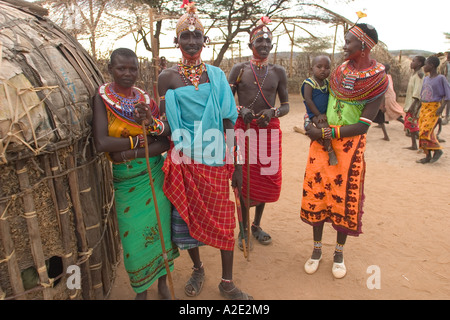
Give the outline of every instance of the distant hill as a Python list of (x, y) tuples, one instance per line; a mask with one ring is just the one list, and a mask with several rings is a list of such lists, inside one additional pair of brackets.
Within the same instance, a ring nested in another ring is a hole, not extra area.
[(400, 51), (402, 52), (402, 56), (416, 56), (418, 55), (426, 57), (427, 57), (437, 53), (434, 52), (426, 51), (427, 50), (409, 49), (406, 49), (402, 50), (388, 50), (390, 51), (388, 52), (394, 56), (398, 56), (400, 55)]

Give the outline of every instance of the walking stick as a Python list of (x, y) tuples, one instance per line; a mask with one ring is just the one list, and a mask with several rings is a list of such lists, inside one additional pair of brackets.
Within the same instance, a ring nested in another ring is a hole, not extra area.
[(145, 155), (150, 183), (152, 191), (153, 198), (156, 215), (158, 224), (158, 228), (160, 236), (160, 239), (165, 266), (169, 283), (169, 287), (171, 294), (172, 300), (175, 300), (175, 296), (172, 278), (169, 265), (168, 258), (165, 247), (164, 239), (163, 234), (161, 222), (154, 185), (151, 170), (149, 158), (148, 141), (146, 133), (146, 129), (143, 121), (142, 126), (144, 139)]
[(244, 254), (244, 258), (247, 258), (247, 251), (245, 237), (245, 230), (243, 222), (242, 210), (240, 200), (240, 191), (239, 193), (237, 186), (233, 188), (235, 199), (237, 212), (239, 224), (240, 231), (242, 238), (243, 250)]
[[(246, 156), (247, 176), (247, 190), (246, 205), (247, 221), (248, 243), (248, 249), (247, 260), (250, 261), (250, 208), (250, 156), (249, 154), (250, 150), (250, 145), (249, 134), (246, 134)], [(250, 126), (249, 122), (246, 126), (246, 133), (249, 133)]]

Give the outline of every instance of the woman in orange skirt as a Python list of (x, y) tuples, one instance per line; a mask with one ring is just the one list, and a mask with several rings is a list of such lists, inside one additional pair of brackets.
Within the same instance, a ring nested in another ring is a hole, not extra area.
[[(322, 255), (322, 237), (324, 222), (331, 222), (337, 233), (337, 243), (335, 248), (332, 272), (335, 278), (342, 278), (347, 274), (343, 256), (343, 248), (348, 235), (357, 236), (361, 233), (361, 218), (363, 213), (365, 165), (364, 154), (366, 143), (366, 134), (373, 120), (377, 114), (388, 86), (388, 79), (383, 65), (369, 58), (370, 49), (378, 42), (377, 32), (372, 26), (364, 24), (357, 24), (349, 30), (345, 37), (344, 50), (346, 61), (333, 72), (330, 79), (330, 93), (327, 114), (327, 120), (331, 127), (322, 129), (310, 126), (306, 133), (312, 140), (306, 168), (301, 209), (301, 220), (313, 226), (314, 248), (311, 258), (307, 261), (304, 267), (308, 274), (314, 273), (318, 268)], [(332, 167), (328, 163), (327, 151), (316, 141), (319, 139), (330, 139), (338, 160), (338, 165)]]

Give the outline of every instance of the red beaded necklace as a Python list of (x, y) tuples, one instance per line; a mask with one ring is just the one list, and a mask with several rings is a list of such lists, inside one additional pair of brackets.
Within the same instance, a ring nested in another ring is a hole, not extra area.
[(178, 64), (178, 71), (183, 78), (183, 81), (184, 79), (186, 85), (189, 85), (186, 80), (189, 80), (194, 86), (197, 91), (199, 89), (198, 88), (202, 74), (206, 71), (206, 67), (205, 63), (200, 60), (198, 65), (190, 65), (184, 64), (182, 60)]

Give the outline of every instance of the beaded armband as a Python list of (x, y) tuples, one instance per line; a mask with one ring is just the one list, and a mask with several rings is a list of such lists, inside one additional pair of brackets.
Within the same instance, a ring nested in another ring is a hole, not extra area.
[(369, 119), (362, 117), (360, 117), (359, 120), (359, 122), (364, 124), (370, 127), (372, 123), (373, 122)]

